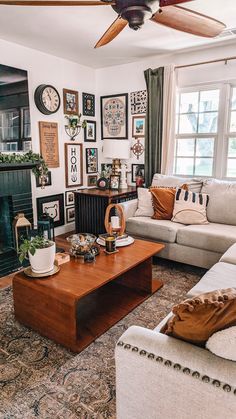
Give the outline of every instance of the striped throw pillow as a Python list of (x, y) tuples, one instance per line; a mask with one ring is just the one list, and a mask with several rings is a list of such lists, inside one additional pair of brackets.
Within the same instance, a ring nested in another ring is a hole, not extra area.
[(176, 192), (172, 221), (174, 222), (181, 223), (186, 225), (197, 224), (209, 224), (207, 219), (206, 210), (209, 200), (209, 195), (205, 194), (188, 191), (179, 188)]

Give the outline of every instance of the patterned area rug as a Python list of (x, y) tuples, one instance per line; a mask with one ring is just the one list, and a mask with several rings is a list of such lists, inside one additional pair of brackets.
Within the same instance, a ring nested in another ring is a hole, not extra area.
[(18, 323), (14, 320), (11, 287), (5, 289), (0, 292), (0, 418), (9, 419), (29, 419), (33, 418), (52, 419), (94, 419), (115, 418), (115, 377), (114, 350), (117, 340), (128, 327), (134, 324), (152, 329), (158, 324), (171, 309), (172, 305), (182, 300), (186, 294), (199, 280), (205, 272), (205, 270), (171, 262), (157, 260), (153, 267), (154, 277), (163, 279), (164, 285), (162, 289), (157, 292), (118, 323), (81, 353), (76, 355)]

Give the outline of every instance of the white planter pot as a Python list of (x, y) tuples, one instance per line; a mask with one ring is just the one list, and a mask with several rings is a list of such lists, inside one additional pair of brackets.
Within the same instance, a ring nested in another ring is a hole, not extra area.
[(56, 247), (54, 242), (51, 243), (53, 244), (49, 247), (41, 249), (37, 249), (34, 255), (29, 254), (29, 259), (31, 266), (32, 271), (36, 273), (45, 273), (53, 270), (55, 258)]

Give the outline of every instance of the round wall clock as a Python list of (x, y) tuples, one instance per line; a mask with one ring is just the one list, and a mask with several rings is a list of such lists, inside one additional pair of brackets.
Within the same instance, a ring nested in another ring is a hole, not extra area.
[(35, 103), (40, 112), (46, 115), (49, 115), (54, 113), (57, 112), (60, 106), (60, 96), (56, 88), (50, 85), (43, 84), (39, 86), (36, 88), (34, 96)]

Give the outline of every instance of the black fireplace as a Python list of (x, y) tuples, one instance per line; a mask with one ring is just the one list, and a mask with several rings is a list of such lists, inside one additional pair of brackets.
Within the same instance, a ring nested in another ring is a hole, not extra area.
[(20, 266), (15, 246), (15, 240), (13, 228), (13, 222), (14, 218), (18, 213), (23, 212), (28, 220), (33, 223), (32, 195), (31, 186), (31, 169), (28, 167), (13, 165), (11, 168), (9, 164), (5, 166), (0, 165), (0, 277), (4, 276), (19, 269)]

